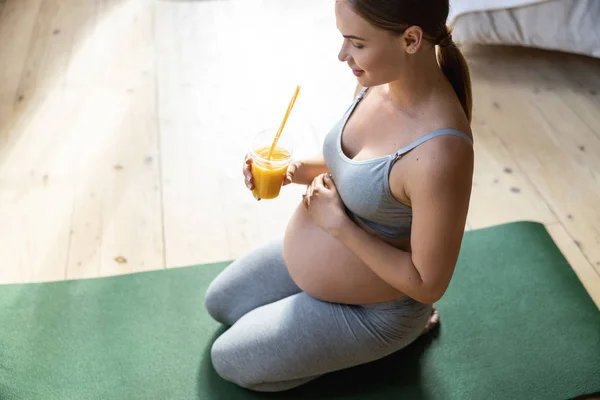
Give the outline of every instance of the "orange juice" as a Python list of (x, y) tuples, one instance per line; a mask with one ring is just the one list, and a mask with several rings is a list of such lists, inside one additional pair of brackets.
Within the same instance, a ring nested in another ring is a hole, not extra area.
[(276, 147), (273, 152), (270, 159), (267, 158), (270, 150), (270, 146), (265, 146), (251, 152), (252, 162), (252, 172), (254, 188), (253, 192), (256, 197), (263, 199), (274, 199), (279, 195), (292, 155), (290, 151), (280, 147)]

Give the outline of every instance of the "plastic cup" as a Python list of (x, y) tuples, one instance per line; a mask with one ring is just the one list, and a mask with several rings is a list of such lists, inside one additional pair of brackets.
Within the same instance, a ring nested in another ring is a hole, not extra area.
[(293, 157), (293, 151), (291, 140), (285, 137), (285, 132), (283, 132), (274, 150), (270, 159), (268, 157), (269, 151), (276, 133), (277, 129), (266, 129), (257, 133), (252, 142), (248, 152), (252, 160), (253, 194), (260, 199), (274, 199), (278, 197), (289, 166)]

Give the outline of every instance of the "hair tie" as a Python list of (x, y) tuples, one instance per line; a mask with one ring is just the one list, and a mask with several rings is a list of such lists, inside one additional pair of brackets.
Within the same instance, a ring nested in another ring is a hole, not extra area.
[(446, 32), (444, 36), (438, 41), (438, 46), (442, 47), (440, 48), (445, 48), (453, 44), (452, 33), (452, 29), (447, 26), (446, 25), (445, 31), (446, 29)]

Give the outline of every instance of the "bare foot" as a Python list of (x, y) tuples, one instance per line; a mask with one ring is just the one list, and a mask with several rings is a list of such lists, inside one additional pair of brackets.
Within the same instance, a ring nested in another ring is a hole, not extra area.
[(440, 318), (438, 311), (434, 308), (433, 307), (431, 315), (422, 333), (423, 336), (431, 331), (439, 324)]

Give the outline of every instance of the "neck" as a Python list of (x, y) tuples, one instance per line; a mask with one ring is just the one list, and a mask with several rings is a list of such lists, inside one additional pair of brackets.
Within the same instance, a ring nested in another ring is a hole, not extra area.
[(389, 99), (394, 106), (400, 109), (405, 109), (410, 108), (427, 100), (435, 90), (439, 90), (441, 84), (443, 85), (445, 78), (437, 62), (435, 51), (432, 51), (414, 55), (412, 61), (399, 79), (388, 83), (389, 92), (388, 90)]

